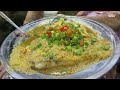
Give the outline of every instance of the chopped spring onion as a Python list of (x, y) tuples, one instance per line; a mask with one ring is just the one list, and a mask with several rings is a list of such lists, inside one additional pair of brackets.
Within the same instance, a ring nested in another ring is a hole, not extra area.
[(84, 47), (87, 48), (89, 44), (87, 43), (89, 42), (84, 42)]
[(107, 50), (111, 47), (108, 45), (107, 45), (103, 46), (104, 51), (105, 50)]
[(66, 47), (67, 51), (72, 51), (72, 47), (70, 46), (68, 46)]
[(95, 42), (98, 40), (95, 38), (94, 38), (90, 41)]
[(36, 45), (33, 49), (34, 50), (35, 50), (41, 47), (43, 45), (40, 43)]
[(80, 55), (81, 53), (81, 49), (76, 49), (75, 52), (76, 55)]

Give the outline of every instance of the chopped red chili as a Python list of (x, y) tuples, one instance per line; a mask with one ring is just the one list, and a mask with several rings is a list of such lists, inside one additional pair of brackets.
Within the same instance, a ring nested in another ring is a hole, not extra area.
[(84, 45), (84, 41), (82, 40), (80, 40), (80, 47), (83, 47)]
[(84, 45), (85, 44), (80, 44), (80, 47), (83, 47)]
[(54, 30), (54, 28), (52, 27), (50, 27), (50, 30)]
[(69, 28), (68, 26), (64, 26), (60, 28), (60, 31), (63, 32), (67, 31)]
[(46, 32), (46, 33), (50, 39), (52, 37), (52, 33), (50, 32)]

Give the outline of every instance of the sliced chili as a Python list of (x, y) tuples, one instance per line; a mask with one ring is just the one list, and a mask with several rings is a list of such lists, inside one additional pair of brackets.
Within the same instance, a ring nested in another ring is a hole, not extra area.
[(64, 26), (60, 28), (60, 31), (63, 32), (67, 31), (69, 28), (68, 26)]
[(50, 32), (46, 32), (46, 33), (50, 39), (52, 37), (52, 33)]
[(50, 30), (54, 30), (54, 28), (52, 27), (50, 27)]
[(84, 45), (84, 41), (82, 40), (80, 40), (80, 47), (83, 47)]

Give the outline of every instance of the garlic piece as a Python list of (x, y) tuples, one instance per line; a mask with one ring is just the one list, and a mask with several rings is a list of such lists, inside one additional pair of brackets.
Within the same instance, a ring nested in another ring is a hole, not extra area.
[(45, 66), (45, 63), (42, 62), (40, 63), (35, 64), (35, 67), (39, 69), (41, 69), (45, 68), (46, 64)]

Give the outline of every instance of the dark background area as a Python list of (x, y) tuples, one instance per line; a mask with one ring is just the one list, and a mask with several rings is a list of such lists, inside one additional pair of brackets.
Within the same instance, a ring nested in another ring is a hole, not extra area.
[[(0, 18), (0, 45), (2, 43), (6, 36), (10, 34), (14, 29), (15, 31), (15, 28), (4, 19), (1, 17)], [(10, 18), (19, 26), (21, 26), (23, 23), (26, 13), (26, 11), (4, 11), (5, 14)]]

